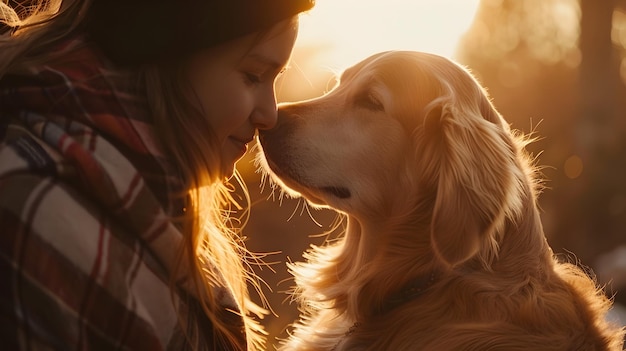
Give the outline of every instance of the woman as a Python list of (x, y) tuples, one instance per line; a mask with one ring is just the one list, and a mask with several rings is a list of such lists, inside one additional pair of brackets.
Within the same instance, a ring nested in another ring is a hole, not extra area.
[(29, 349), (236, 350), (263, 348), (263, 332), (254, 317), (264, 311), (249, 300), (246, 281), (254, 276), (246, 270), (245, 251), (229, 216), (232, 201), (227, 180), (232, 178), (235, 162), (243, 155), (256, 130), (273, 127), (277, 116), (273, 82), (287, 64), (297, 35), (297, 15), (312, 8), (313, 0), (189, 0), (173, 2), (164, 0), (43, 0), (0, 3), (2, 22), (0, 42), (0, 296), (0, 342), (9, 350)]

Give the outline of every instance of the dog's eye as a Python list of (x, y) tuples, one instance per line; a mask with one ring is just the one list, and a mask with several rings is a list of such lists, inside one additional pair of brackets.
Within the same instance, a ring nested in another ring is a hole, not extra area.
[(379, 98), (373, 92), (369, 91), (365, 91), (358, 95), (357, 94), (356, 103), (357, 105), (372, 111), (384, 111), (384, 107)]

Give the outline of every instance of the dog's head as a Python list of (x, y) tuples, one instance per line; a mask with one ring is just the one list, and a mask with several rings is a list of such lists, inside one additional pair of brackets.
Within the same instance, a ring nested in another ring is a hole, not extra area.
[(435, 254), (445, 262), (454, 265), (495, 248), (497, 228), (520, 211), (527, 173), (518, 155), (521, 146), (507, 124), (493, 107), (484, 91), (468, 71), (450, 60), (435, 55), (416, 52), (393, 51), (374, 55), (348, 69), (342, 74), (336, 87), (324, 96), (311, 100), (279, 106), (279, 121), (276, 128), (261, 132), (259, 138), (268, 168), (282, 185), (301, 194), (312, 203), (337, 209), (366, 222), (396, 219), (400, 216), (412, 216), (411, 222), (428, 234)]

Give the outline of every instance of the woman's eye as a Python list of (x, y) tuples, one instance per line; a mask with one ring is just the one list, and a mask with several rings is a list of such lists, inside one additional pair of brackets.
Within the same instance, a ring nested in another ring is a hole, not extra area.
[(261, 76), (256, 74), (246, 72), (244, 74), (246, 81), (252, 84), (256, 84), (261, 82)]
[(384, 107), (376, 95), (371, 92), (366, 91), (359, 95), (357, 97), (356, 103), (360, 106), (373, 111), (384, 111)]

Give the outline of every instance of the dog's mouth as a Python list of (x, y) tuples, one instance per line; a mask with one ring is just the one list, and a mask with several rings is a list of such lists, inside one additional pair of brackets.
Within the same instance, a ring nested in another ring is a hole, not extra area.
[(351, 197), (351, 192), (348, 188), (341, 186), (314, 186), (302, 178), (298, 172), (295, 172), (288, 167), (281, 166), (271, 158), (266, 155), (265, 159), (269, 167), (277, 178), (281, 180), (284, 185), (300, 193), (311, 200), (317, 202), (321, 200), (316, 193), (325, 193), (340, 199), (347, 199)]
[[(258, 139), (261, 153), (263, 154), (267, 166), (271, 170), (275, 177), (279, 179), (281, 184), (290, 189), (299, 193), (313, 202), (319, 202), (326, 203), (323, 199), (324, 195), (329, 195), (341, 199), (349, 199), (352, 195), (350, 190), (346, 186), (332, 185), (318, 185), (319, 181), (314, 181), (307, 176), (307, 174), (293, 165), (298, 163), (293, 161), (293, 156), (285, 153), (284, 150), (289, 149), (284, 143), (276, 142), (281, 138), (266, 138), (273, 132), (263, 131), (259, 133)], [(276, 134), (276, 129), (272, 131)]]
[(351, 197), (351, 193), (350, 190), (344, 187), (336, 186), (323, 186), (325, 187), (320, 187), (320, 191), (321, 190), (337, 197), (341, 199), (347, 199)]

